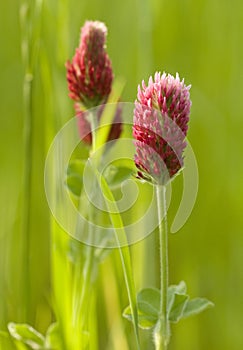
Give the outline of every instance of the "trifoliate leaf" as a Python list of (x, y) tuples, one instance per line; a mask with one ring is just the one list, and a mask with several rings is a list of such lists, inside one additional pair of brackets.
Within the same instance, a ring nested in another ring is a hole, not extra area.
[(39, 350), (44, 348), (44, 343), (45, 339), (43, 335), (36, 331), (34, 328), (27, 324), (22, 324), (10, 323), (9, 322), (8, 327), (9, 332), (13, 339), (14, 339), (26, 345), (31, 349), (35, 350)]

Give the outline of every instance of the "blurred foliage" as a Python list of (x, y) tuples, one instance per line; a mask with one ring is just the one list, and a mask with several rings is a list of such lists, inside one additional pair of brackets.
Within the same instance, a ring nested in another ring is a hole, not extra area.
[[(243, 347), (242, 325), (243, 303), (243, 275), (242, 271), (243, 241), (242, 231), (243, 223), (242, 209), (243, 187), (242, 137), (243, 121), (243, 72), (242, 68), (243, 54), (242, 38), (243, 26), (243, 5), (241, 0), (213, 0), (135, 1), (125, 0), (118, 2), (92, 0), (88, 1), (65, 0), (29, 1), (32, 17), (36, 4), (42, 7), (41, 16), (31, 23), (29, 29), (30, 45), (36, 52), (35, 63), (33, 68), (32, 99), (31, 189), (29, 212), (30, 216), (28, 242), (22, 228), (24, 202), (23, 177), (25, 162), (25, 150), (23, 141), (24, 117), (23, 85), (26, 69), (21, 56), (21, 47), (23, 40), (20, 23), (20, 1), (13, 0), (0, 2), (1, 43), (0, 70), (1, 162), (0, 185), (1, 200), (0, 221), (0, 328), (4, 331), (8, 322), (28, 322), (43, 334), (53, 320), (50, 285), (50, 232), (49, 213), (44, 194), (43, 176), (45, 157), (52, 138), (64, 123), (73, 115), (72, 104), (67, 95), (64, 64), (73, 54), (78, 42), (80, 28), (86, 19), (96, 19), (106, 22), (109, 31), (107, 48), (113, 63), (115, 74), (127, 80), (123, 95), (123, 101), (133, 101), (136, 96), (137, 84), (157, 70), (164, 70), (174, 74), (178, 71), (188, 84), (192, 83), (191, 96), (193, 101), (189, 137), (196, 155), (199, 167), (200, 182), (197, 202), (189, 220), (179, 233), (170, 237), (170, 283), (178, 283), (182, 278), (186, 280), (190, 295), (205, 295), (216, 304), (215, 308), (173, 327), (171, 349), (189, 350), (224, 349), (238, 350)], [(127, 296), (116, 250), (101, 266), (99, 279), (96, 286), (99, 297), (97, 302), (100, 349), (132, 349), (131, 340), (127, 343), (124, 337), (124, 331), (132, 336), (132, 329), (129, 323), (121, 318), (122, 309), (127, 305)], [(156, 236), (152, 234), (146, 239), (132, 247), (134, 271), (137, 288), (158, 285), (158, 277)], [(181, 196), (182, 180), (178, 177), (173, 186), (173, 199), (169, 214), (169, 223), (173, 220)], [(22, 304), (25, 291), (28, 295), (28, 309), (27, 316)], [(144, 350), (149, 348), (150, 335), (143, 335)], [(5, 338), (0, 336), (1, 349), (10, 348)], [(26, 269), (28, 276), (28, 292), (25, 284)], [(28, 247), (28, 257), (24, 256)]]

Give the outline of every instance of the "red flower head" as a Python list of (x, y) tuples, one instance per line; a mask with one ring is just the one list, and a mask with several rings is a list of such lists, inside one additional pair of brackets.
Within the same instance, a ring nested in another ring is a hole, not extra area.
[(71, 62), (69, 61), (66, 63), (68, 87), (70, 92), (69, 96), (74, 100), (83, 104), (85, 108), (88, 108), (96, 106), (107, 101), (108, 96), (110, 92), (113, 79), (113, 75), (112, 71), (111, 62), (105, 50), (105, 46), (107, 31), (107, 29), (104, 23), (96, 21), (86, 21), (81, 30), (80, 46), (76, 50), (76, 52)]
[[(88, 108), (93, 108), (92, 112), (99, 121), (106, 102), (111, 91), (113, 76), (111, 62), (105, 50), (105, 46), (107, 33), (107, 29), (104, 23), (96, 21), (86, 21), (81, 30), (80, 46), (76, 50), (73, 60), (66, 62), (68, 87), (70, 92), (69, 95), (75, 102), (74, 106), (78, 122), (78, 126), (81, 139), (87, 144), (92, 145), (92, 137), (90, 123), (87, 117), (89, 112), (85, 112)], [(114, 123), (111, 128), (108, 138), (108, 141), (119, 138), (122, 129), (121, 118), (121, 111), (118, 106), (114, 119)], [(92, 107), (102, 105), (96, 109)]]
[(163, 73), (155, 73), (154, 81), (151, 76), (147, 87), (142, 81), (142, 87), (138, 87), (137, 101), (135, 103), (133, 133), (134, 138), (136, 139), (135, 144), (136, 149), (135, 162), (138, 169), (138, 177), (160, 185), (165, 185), (183, 166), (183, 152), (186, 146), (185, 138), (187, 133), (191, 103), (189, 89), (191, 87), (184, 84), (184, 80), (180, 81), (178, 73), (175, 78), (169, 74)]

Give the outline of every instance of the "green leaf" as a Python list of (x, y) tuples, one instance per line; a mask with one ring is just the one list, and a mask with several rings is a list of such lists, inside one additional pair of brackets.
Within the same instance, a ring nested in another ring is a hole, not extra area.
[[(155, 326), (159, 318), (160, 300), (160, 293), (159, 289), (153, 288), (145, 288), (140, 291), (137, 296), (138, 307), (138, 311), (139, 327), (143, 329), (149, 329)], [(168, 307), (169, 321), (177, 323), (183, 316), (183, 311), (189, 298), (185, 293), (186, 291), (186, 285), (184, 281), (182, 281), (177, 285), (173, 285), (169, 286), (168, 291)], [(131, 320), (131, 315), (129, 307), (125, 309), (123, 314), (127, 319)]]
[(48, 349), (54, 350), (58, 350), (62, 348), (62, 344), (61, 339), (59, 327), (58, 323), (54, 323), (49, 326), (49, 327), (46, 334), (45, 344), (45, 348)]
[[(176, 324), (179, 320), (201, 312), (210, 307), (214, 306), (213, 303), (204, 298), (197, 298), (190, 300), (188, 295), (186, 293), (187, 289), (184, 281), (182, 281), (177, 285), (173, 285), (169, 286), (168, 291), (168, 307), (169, 321)], [(140, 328), (145, 329), (150, 329), (156, 325), (159, 319), (160, 299), (160, 291), (155, 288), (145, 288), (140, 291), (137, 296), (138, 314), (138, 323)], [(129, 305), (123, 312), (123, 316), (127, 319), (131, 321), (132, 320), (131, 309)]]
[(78, 175), (82, 177), (85, 165), (85, 160), (78, 159), (74, 159), (69, 162), (67, 170), (67, 175), (75, 174)]
[(79, 197), (81, 193), (83, 185), (83, 175), (85, 164), (84, 160), (80, 160), (76, 159), (78, 160), (71, 160), (69, 164), (67, 170), (66, 184), (70, 192), (76, 196)]
[[(147, 314), (145, 314), (138, 309), (138, 322), (139, 328), (144, 329), (150, 329), (155, 326), (156, 322), (157, 324), (158, 316), (155, 316), (157, 317)], [(132, 322), (132, 318), (131, 309), (129, 305), (124, 311), (123, 313), (123, 317), (124, 317), (130, 321)]]
[(173, 293), (182, 294), (186, 294), (187, 290), (186, 282), (182, 281), (177, 285), (170, 285), (168, 289), (168, 294), (169, 294), (173, 291), (175, 292)]
[(137, 296), (138, 306), (139, 310), (144, 313), (148, 315), (154, 316), (158, 316), (158, 314), (160, 306), (160, 292), (158, 289), (154, 288), (145, 288), (140, 291)]
[(179, 294), (175, 293), (173, 303), (170, 310), (169, 311), (169, 320), (174, 323), (178, 322), (183, 316), (183, 313), (189, 298), (189, 296), (184, 294)]
[(200, 313), (209, 308), (214, 307), (214, 305), (212, 302), (205, 298), (196, 298), (189, 301), (188, 302), (183, 312), (183, 318), (186, 318)]
[(177, 285), (172, 285), (168, 287), (168, 299), (167, 303), (168, 313), (170, 313), (170, 311), (173, 305), (175, 297), (175, 294), (183, 294), (185, 295), (187, 290), (186, 283), (183, 281), (182, 281)]
[(44, 347), (44, 343), (45, 339), (43, 335), (38, 332), (28, 324), (22, 324), (10, 323), (9, 322), (8, 327), (9, 332), (13, 339), (17, 340), (23, 344), (28, 345), (31, 349), (36, 350), (45, 348)]
[(83, 184), (82, 179), (80, 176), (76, 175), (69, 175), (66, 180), (66, 184), (68, 188), (71, 193), (78, 197), (80, 196)]
[(105, 178), (110, 188), (115, 188), (119, 186), (123, 182), (133, 177), (133, 176), (136, 171), (135, 166), (133, 161), (129, 159), (119, 159), (108, 166), (104, 171), (103, 175)]
[[(138, 310), (138, 324), (141, 329), (150, 329), (155, 326), (156, 322), (157, 324), (159, 310), (160, 306), (160, 293), (158, 289), (152, 288), (145, 288), (140, 291), (137, 296)], [(130, 307), (128, 307), (124, 310), (123, 315), (124, 317), (131, 321), (131, 311)]]

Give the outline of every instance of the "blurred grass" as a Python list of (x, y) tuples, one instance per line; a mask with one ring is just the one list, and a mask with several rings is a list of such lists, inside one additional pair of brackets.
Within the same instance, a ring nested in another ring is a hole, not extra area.
[[(188, 84), (192, 84), (191, 94), (193, 102), (189, 136), (199, 164), (200, 185), (196, 206), (187, 223), (178, 234), (170, 237), (170, 279), (173, 283), (185, 279), (192, 295), (204, 295), (213, 300), (217, 306), (212, 310), (174, 326), (171, 349), (189, 350), (224, 349), (239, 350), (243, 345), (242, 327), (243, 315), (243, 273), (242, 269), (243, 243), (242, 229), (243, 225), (242, 209), (243, 187), (242, 179), (243, 167), (242, 157), (243, 141), (242, 137), (243, 121), (243, 72), (242, 68), (243, 56), (242, 36), (243, 28), (243, 5), (240, 0), (168, 1), (128, 1), (116, 2), (92, 0), (80, 2), (73, 0), (67, 1), (43, 0), (42, 29), (38, 40), (40, 48), (33, 80), (33, 133), (30, 237), (30, 288), (29, 292), (30, 322), (41, 331), (45, 331), (52, 318), (50, 303), (49, 226), (49, 211), (45, 200), (43, 182), (43, 170), (46, 152), (54, 134), (73, 114), (72, 105), (67, 96), (64, 62), (73, 55), (78, 40), (80, 27), (86, 19), (100, 19), (108, 25), (108, 51), (112, 60), (115, 73), (127, 80), (122, 100), (131, 102), (135, 99), (137, 84), (157, 70), (165, 70), (174, 74), (177, 70)], [(21, 43), (19, 13), (20, 1), (0, 2), (1, 44), (0, 66), (1, 118), (0, 140), (1, 160), (0, 187), (1, 199), (0, 222), (0, 328), (4, 329), (8, 321), (24, 321), (21, 314), (20, 294), (24, 287), (21, 267), (23, 238), (21, 234), (21, 203), (24, 150), (23, 145), (23, 91), (24, 67), (21, 60)], [(98, 325), (102, 348), (107, 345), (109, 350), (117, 347), (112, 341), (122, 331), (119, 327), (122, 321), (127, 335), (132, 332), (131, 326), (119, 318), (119, 312), (127, 303), (126, 292), (121, 294), (114, 281), (123, 285), (121, 272), (117, 271), (109, 274), (110, 281), (106, 277), (106, 261), (101, 269), (101, 278), (97, 287), (103, 299), (97, 301), (99, 313)], [(137, 288), (157, 282), (156, 246), (155, 234), (132, 247)], [(168, 219), (172, 222), (179, 201), (181, 190), (181, 179), (177, 178), (174, 185), (173, 200)], [(105, 311), (107, 297), (106, 283), (111, 283), (116, 311), (115, 315)], [(123, 348), (131, 346), (130, 340)], [(117, 329), (111, 320), (116, 320)]]

